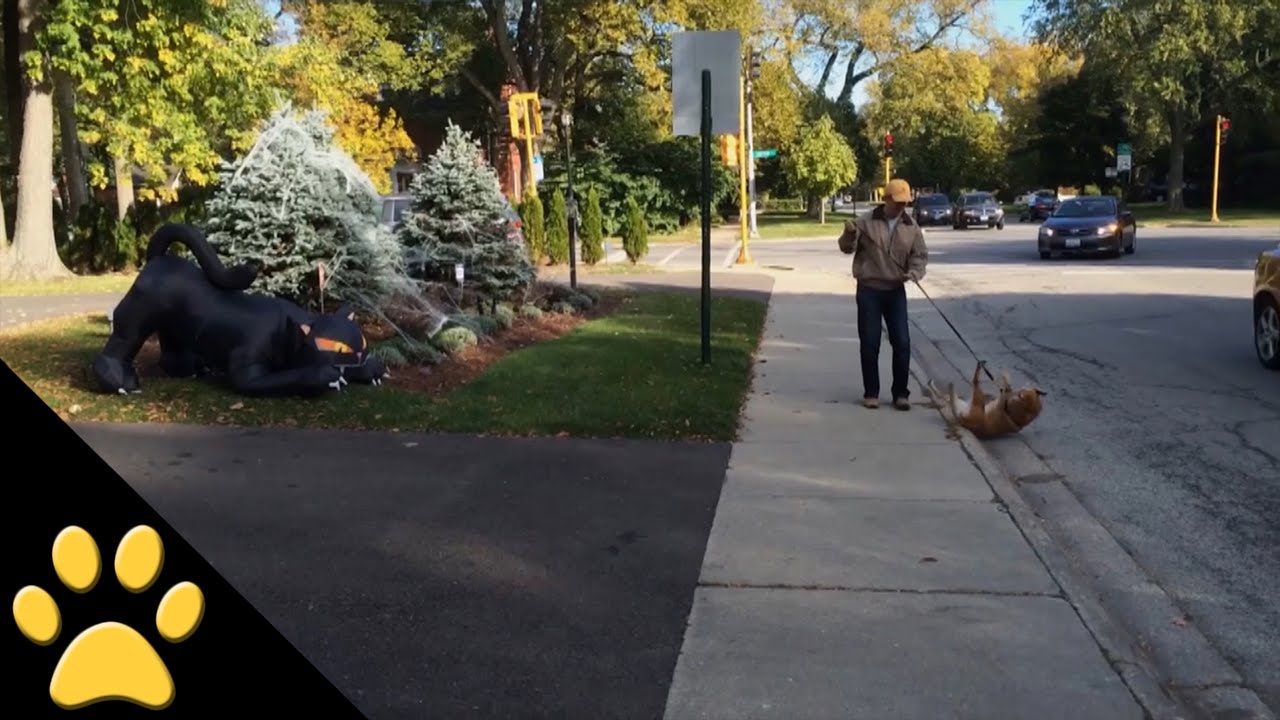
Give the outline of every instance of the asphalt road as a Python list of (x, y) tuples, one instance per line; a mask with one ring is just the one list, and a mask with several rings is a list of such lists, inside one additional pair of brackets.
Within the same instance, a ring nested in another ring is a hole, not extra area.
[[(1253, 263), (1259, 253), (1280, 243), (1280, 228), (1226, 229), (1139, 229), (1137, 254), (1120, 258), (1038, 260), (1034, 224), (1010, 223), (1003, 231), (931, 229), (926, 233), (932, 257), (924, 287), (993, 371), (1008, 370), (1016, 384), (1032, 379), (1050, 392), (1047, 411), (1023, 437), (1066, 481), (1082, 502), (1183, 609), (1266, 703), (1280, 709), (1280, 448), (1280, 376), (1260, 367), (1252, 346), (1250, 301)], [(817, 241), (753, 243), (751, 252), (759, 265), (848, 274), (850, 260), (836, 249), (834, 237)], [(972, 368), (974, 360), (944, 325), (933, 339), (958, 366)]]
[(729, 444), (533, 439), (144, 425), (75, 424), (75, 431), (369, 718), (492, 717), (652, 718), (661, 716), (681, 644), (729, 454)]

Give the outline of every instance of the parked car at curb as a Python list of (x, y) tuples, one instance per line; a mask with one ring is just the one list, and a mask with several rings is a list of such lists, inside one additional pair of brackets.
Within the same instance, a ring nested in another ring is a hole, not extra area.
[(1254, 321), (1254, 343), (1258, 358), (1264, 367), (1271, 370), (1280, 370), (1280, 244), (1275, 249), (1260, 253), (1254, 271), (1253, 313)]
[(953, 229), (964, 229), (972, 225), (985, 225), (989, 228), (997, 228), (1002, 230), (1004, 226), (1004, 213), (1003, 206), (998, 202), (993, 194), (988, 192), (975, 192), (961, 195), (954, 206), (952, 214), (952, 221)]
[(401, 223), (403, 215), (412, 203), (412, 196), (407, 193), (383, 196), (381, 215), (381, 225), (389, 231), (395, 232)]
[(913, 217), (921, 226), (950, 223), (952, 218), (952, 210), (950, 201), (944, 193), (921, 194), (915, 201), (913, 213)]
[(1076, 254), (1106, 253), (1114, 257), (1136, 253), (1136, 223), (1131, 213), (1116, 198), (1108, 196), (1075, 197), (1062, 202), (1048, 219), (1041, 225), (1038, 235), (1038, 251), (1041, 259), (1050, 259), (1055, 253)]

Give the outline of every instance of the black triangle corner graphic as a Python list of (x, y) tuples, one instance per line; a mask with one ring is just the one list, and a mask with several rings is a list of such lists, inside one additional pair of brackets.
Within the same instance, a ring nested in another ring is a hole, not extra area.
[[(279, 632), (17, 375), (0, 359), (0, 394), (10, 430), (3, 432), (7, 459), (4, 478), (5, 592), (10, 605), (5, 656), (11, 658), (2, 704), (10, 717), (295, 717), (364, 718), (360, 711)], [(133, 702), (117, 699), (94, 701), (70, 711), (54, 701), (73, 706), (112, 691), (137, 697)], [(164, 550), (158, 576), (155, 572), (156, 533)], [(128, 536), (127, 551), (116, 556), (122, 540)]]

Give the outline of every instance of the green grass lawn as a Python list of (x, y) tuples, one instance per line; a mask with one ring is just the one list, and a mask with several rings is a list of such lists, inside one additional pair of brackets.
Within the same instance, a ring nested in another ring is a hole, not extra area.
[[(800, 238), (817, 238), (830, 237), (833, 241), (842, 231), (844, 221), (853, 216), (846, 214), (837, 214), (828, 212), (825, 225), (801, 212), (771, 212), (757, 214), (757, 226), (760, 238), (750, 238), (748, 242), (752, 240), (762, 240)], [(701, 228), (696, 224), (692, 224), (673, 234), (654, 236), (650, 241), (664, 243), (677, 242), (698, 243), (701, 238)], [(731, 232), (733, 240), (738, 240), (740, 231), (737, 222), (714, 227), (717, 233)]]
[(126, 397), (91, 391), (87, 367), (109, 334), (106, 319), (98, 315), (48, 321), (0, 332), (0, 357), (54, 409), (77, 421), (176, 422), (248, 426), (263, 425), (347, 429), (460, 432), (484, 434), (695, 439), (733, 441), (766, 313), (766, 303), (732, 298), (715, 298), (713, 305), (712, 365), (700, 364), (699, 300), (696, 294), (641, 293), (623, 303), (614, 314), (585, 323), (563, 337), (508, 354), (475, 380), (440, 398), (395, 387), (395, 375), (417, 370), (397, 367), (389, 384), (379, 387), (356, 386), (316, 399), (261, 399), (238, 396), (215, 381), (154, 377), (141, 365), (143, 393)]
[(78, 275), (70, 278), (46, 281), (8, 281), (0, 282), (0, 297), (68, 295), (91, 294), (114, 292), (126, 293), (137, 273), (110, 273), (101, 275)]
[[(1163, 203), (1132, 203), (1128, 205), (1139, 224), (1151, 226), (1188, 223), (1212, 226), (1210, 221), (1211, 211), (1207, 208), (1197, 208), (1187, 209), (1180, 213), (1171, 213)], [(1272, 209), (1220, 209), (1218, 213), (1220, 224), (1248, 226), (1261, 226), (1280, 227), (1280, 208)]]

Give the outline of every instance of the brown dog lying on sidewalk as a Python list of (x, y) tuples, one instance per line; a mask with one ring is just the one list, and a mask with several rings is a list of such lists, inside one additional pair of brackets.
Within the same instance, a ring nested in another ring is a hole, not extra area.
[(1041, 397), (1048, 393), (1032, 385), (1015, 392), (1012, 388), (1007, 374), (1002, 374), (997, 397), (987, 397), (980, 386), (980, 374), (986, 363), (980, 361), (975, 369), (972, 385), (972, 396), (968, 401), (956, 397), (953, 384), (948, 384), (945, 399), (935, 388), (931, 380), (928, 384), (928, 389), (934, 400), (944, 410), (943, 414), (949, 425), (961, 425), (981, 439), (988, 439), (1017, 433), (1034, 421), (1042, 411)]

